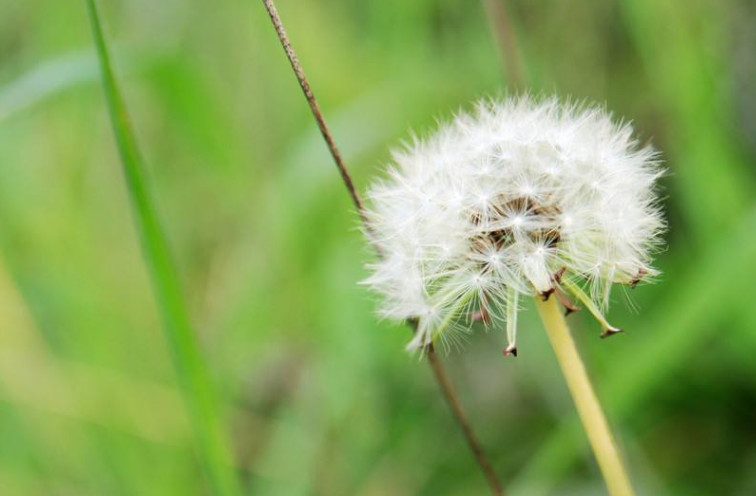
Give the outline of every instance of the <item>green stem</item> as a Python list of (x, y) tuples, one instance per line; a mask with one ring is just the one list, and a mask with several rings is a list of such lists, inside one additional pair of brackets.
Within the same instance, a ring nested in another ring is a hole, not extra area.
[(572, 396), (610, 494), (614, 496), (635, 496), (631, 483), (605, 416), (598, 400), (564, 318), (555, 298), (550, 298), (546, 301), (536, 298), (536, 304)]
[(196, 446), (216, 495), (231, 496), (239, 494), (238, 482), (232, 470), (219, 422), (216, 402), (208, 370), (203, 359), (184, 304), (177, 272), (168, 248), (166, 238), (161, 228), (153, 201), (148, 190), (145, 170), (123, 101), (114, 76), (95, 0), (86, 0), (91, 28), (99, 60), (104, 91), (131, 201), (137, 230), (139, 234), (144, 258), (149, 270), (161, 314), (163, 325), (194, 431)]

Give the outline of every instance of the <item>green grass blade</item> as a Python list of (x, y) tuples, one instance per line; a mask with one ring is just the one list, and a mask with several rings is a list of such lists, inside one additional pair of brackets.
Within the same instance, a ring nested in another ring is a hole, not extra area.
[(86, 0), (90, 22), (100, 64), (102, 81), (127, 184), (134, 211), (136, 224), (140, 237), (145, 261), (150, 271), (166, 334), (193, 425), (198, 450), (216, 495), (239, 495), (237, 480), (232, 471), (219, 422), (215, 400), (208, 371), (204, 362), (183, 301), (177, 272), (168, 249), (166, 238), (161, 228), (152, 199), (148, 190), (144, 167), (126, 111), (125, 105), (115, 80), (95, 1)]

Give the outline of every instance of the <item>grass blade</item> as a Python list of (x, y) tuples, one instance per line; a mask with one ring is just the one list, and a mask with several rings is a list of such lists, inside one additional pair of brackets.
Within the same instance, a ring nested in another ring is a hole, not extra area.
[(168, 249), (166, 238), (161, 228), (152, 199), (148, 190), (144, 167), (126, 111), (125, 105), (115, 80), (95, 0), (86, 0), (92, 32), (98, 56), (106, 99), (129, 193), (134, 211), (136, 225), (141, 241), (144, 258), (150, 272), (166, 335), (191, 419), (198, 451), (213, 486), (213, 493), (224, 496), (239, 494), (237, 481), (231, 469), (217, 413), (217, 408), (208, 371), (204, 362), (183, 301), (177, 272)]

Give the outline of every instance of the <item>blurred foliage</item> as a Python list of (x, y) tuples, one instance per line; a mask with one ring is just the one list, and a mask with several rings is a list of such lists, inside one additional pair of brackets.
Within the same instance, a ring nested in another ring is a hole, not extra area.
[[(423, 362), (402, 352), (409, 330), (376, 320), (372, 296), (358, 284), (371, 253), (359, 234), (354, 213), (260, 2), (225, 2), (123, 0), (100, 3), (118, 71), (203, 347), (222, 399), (227, 435), (248, 495), (484, 495), (487, 489)], [(669, 249), (659, 256), (662, 281), (632, 292), (633, 308), (619, 290), (610, 317), (628, 331), (625, 336), (601, 342), (596, 324), (582, 314), (571, 317), (574, 330), (644, 495), (756, 495), (756, 311), (753, 286), (756, 275), (756, 91), (756, 8), (751, 0), (576, 2), (509, 0), (507, 4), (531, 91), (599, 102), (635, 123), (641, 141), (651, 140), (663, 152), (670, 174), (663, 180), (670, 228)], [(0, 2), (0, 495), (121, 495), (210, 494), (191, 445), (189, 426), (141, 256), (96, 69), (84, 2)], [(445, 0), (373, 2), (279, 0), (281, 14), (337, 140), (361, 188), (380, 173), (389, 151), (413, 130), (421, 133), (476, 98), (507, 93), (498, 52), (480, 3)], [(444, 358), (461, 398), (511, 494), (603, 494), (603, 487), (545, 337), (530, 308), (523, 315), (519, 359), (502, 358), (503, 334), (476, 332), (463, 350)]]

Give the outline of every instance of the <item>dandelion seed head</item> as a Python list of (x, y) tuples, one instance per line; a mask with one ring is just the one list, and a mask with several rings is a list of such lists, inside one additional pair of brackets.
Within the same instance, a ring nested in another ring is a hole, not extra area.
[(369, 236), (382, 255), (370, 268), (372, 273), (366, 282), (382, 297), (380, 312), (389, 318), (417, 320), (419, 329), (409, 347), (422, 348), (438, 335), (461, 328), (466, 311), (483, 309), (496, 315), (507, 315), (506, 305), (516, 305), (518, 296), (542, 294), (561, 288), (561, 284), (582, 284), (595, 307), (606, 307), (612, 283), (631, 284), (657, 273), (650, 264), (664, 227), (654, 187), (661, 171), (654, 148), (637, 144), (629, 124), (612, 122), (610, 115), (601, 108), (563, 104), (552, 98), (540, 102), (529, 97), (480, 102), (472, 113), (461, 113), (426, 139), (415, 138), (401, 150), (396, 150), (386, 179), (375, 182), (368, 193)]

